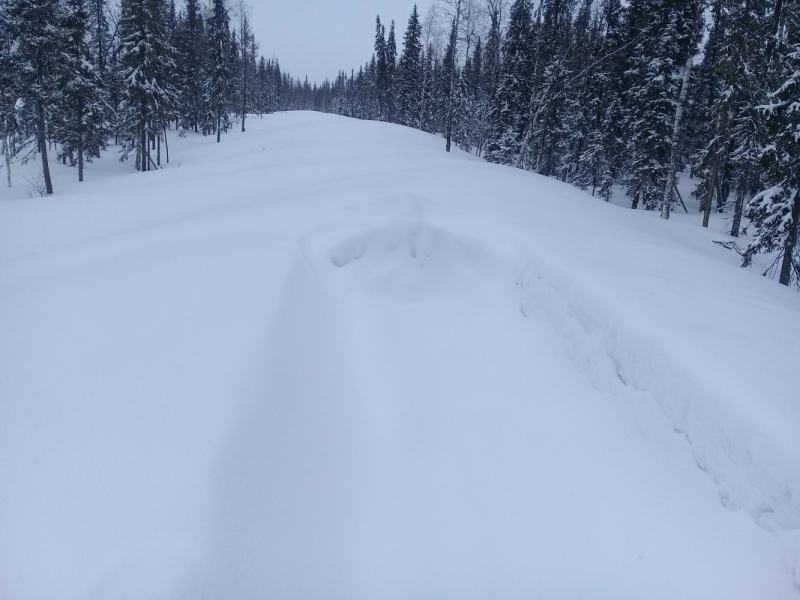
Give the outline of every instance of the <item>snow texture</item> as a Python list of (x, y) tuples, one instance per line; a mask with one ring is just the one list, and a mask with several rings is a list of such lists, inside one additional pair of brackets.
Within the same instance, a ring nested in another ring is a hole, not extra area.
[(77, 185), (74, 170), (54, 164), (55, 197), (28, 199), (24, 187), (0, 191), (0, 599), (11, 600), (334, 598), (570, 598), (613, 600), (788, 600), (800, 597), (800, 380), (796, 352), (800, 331), (798, 294), (737, 266), (739, 256), (711, 242), (721, 234), (700, 228), (697, 215), (674, 214), (671, 220), (614, 206), (552, 179), (442, 151), (443, 140), (403, 127), (311, 113), (291, 113), (251, 119), (246, 134), (227, 134), (220, 145), (198, 135), (169, 140), (174, 162), (163, 170), (140, 175), (110, 155), (86, 167), (86, 183)]

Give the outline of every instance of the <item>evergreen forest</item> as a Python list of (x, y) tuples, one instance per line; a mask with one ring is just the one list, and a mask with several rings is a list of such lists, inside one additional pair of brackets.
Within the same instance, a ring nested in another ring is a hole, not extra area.
[(168, 136), (197, 132), (216, 140), (235, 127), (245, 132), (248, 116), (288, 110), (312, 110), (403, 125), (442, 136), (447, 152), (454, 146), (490, 161), (560, 179), (608, 202), (614, 193), (624, 193), (632, 208), (659, 211), (666, 220), (682, 203), (675, 180), (684, 171), (699, 182), (694, 191), (707, 226), (711, 212), (730, 213), (730, 236), (738, 238), (745, 227), (750, 233), (746, 246), (732, 245), (748, 267), (759, 253), (775, 257), (766, 273), (788, 286), (800, 279), (800, 9), (794, 0), (455, 0), (437, 0), (423, 16), (414, 5), (403, 33), (376, 18), (373, 52), (365, 64), (319, 84), (293, 78), (281, 70), (278, 60), (263, 57), (250, 24), (250, 10), (243, 2), (145, 0), (0, 0), (0, 137), (9, 186), (13, 160), (41, 160), (43, 193), (53, 194), (48, 160), (74, 165), (81, 182), (86, 164), (111, 145), (140, 172), (153, 171), (169, 160)]

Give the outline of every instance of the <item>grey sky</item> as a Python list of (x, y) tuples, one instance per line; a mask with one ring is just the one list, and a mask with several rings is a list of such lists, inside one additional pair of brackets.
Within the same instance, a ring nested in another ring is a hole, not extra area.
[[(415, 0), (246, 0), (251, 7), (253, 30), (260, 45), (260, 52), (267, 57), (277, 56), (283, 69), (299, 79), (308, 76), (309, 81), (320, 82), (326, 78), (334, 78), (340, 69), (357, 68), (371, 57), (374, 40), (374, 23), (376, 15), (380, 15), (388, 30), (390, 21), (395, 19), (398, 51), (402, 48), (402, 40)], [(417, 0), (418, 10), (423, 17), (433, 0)]]

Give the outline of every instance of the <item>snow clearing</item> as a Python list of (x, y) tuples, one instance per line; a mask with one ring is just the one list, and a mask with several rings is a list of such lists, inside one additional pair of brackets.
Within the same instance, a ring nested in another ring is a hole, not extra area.
[(247, 133), (169, 138), (172, 162), (159, 172), (137, 173), (110, 153), (86, 168), (86, 182), (78, 184), (74, 169), (54, 164), (55, 197), (29, 198), (24, 184), (0, 191), (0, 598), (7, 600), (373, 599), (798, 600), (800, 593), (800, 295), (750, 270), (741, 270), (738, 255), (713, 243), (723, 228), (701, 229), (697, 213), (675, 213), (670, 221), (608, 203), (558, 181), (443, 150), (443, 139), (399, 126), (312, 113), (287, 113), (249, 119)]

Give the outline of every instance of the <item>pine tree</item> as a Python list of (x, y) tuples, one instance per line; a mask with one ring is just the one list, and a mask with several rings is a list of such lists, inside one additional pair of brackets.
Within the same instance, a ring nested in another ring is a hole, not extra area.
[(204, 97), (204, 102), (207, 109), (207, 117), (204, 126), (204, 133), (216, 132), (217, 142), (221, 141), (221, 132), (230, 129), (230, 122), (228, 108), (228, 97), (231, 85), (230, 50), (231, 38), (229, 28), (229, 16), (223, 0), (214, 0), (212, 9), (212, 13), (207, 25), (208, 43), (208, 78), (206, 82)]
[(49, 166), (46, 134), (48, 129), (47, 121), (57, 97), (56, 83), (62, 66), (61, 50), (63, 46), (64, 33), (61, 27), (61, 13), (58, 0), (14, 0), (8, 16), (13, 40), (12, 53), (18, 89), (25, 104), (25, 113), (30, 119), (35, 130), (36, 144), (34, 152), (38, 151), (41, 156), (45, 190), (48, 195), (53, 194), (53, 189)]
[(626, 126), (630, 133), (628, 152), (629, 156), (627, 190), (633, 199), (632, 207), (636, 208), (640, 202), (650, 211), (661, 207), (666, 183), (671, 166), (671, 154), (675, 111), (683, 79), (683, 67), (696, 48), (699, 33), (694, 25), (699, 21), (700, 3), (696, 0), (651, 0), (636, 37), (638, 41), (633, 47), (628, 75), (631, 83), (628, 95)]
[(503, 61), (497, 95), (492, 132), (486, 148), (485, 157), (487, 161), (503, 164), (511, 164), (516, 161), (527, 125), (528, 109), (530, 101), (534, 64), (530, 0), (516, 0), (511, 8), (507, 34), (503, 46)]
[(12, 187), (11, 168), (11, 138), (17, 133), (16, 105), (19, 94), (15, 74), (16, 70), (12, 53), (13, 39), (6, 3), (2, 3), (0, 7), (0, 134), (2, 138), (0, 144), (6, 169), (6, 178), (8, 187)]
[(422, 66), (421, 26), (416, 4), (409, 19), (404, 38), (403, 51), (398, 65), (396, 86), (397, 92), (397, 122), (404, 125), (413, 127), (419, 125), (419, 115), (422, 92), (421, 86)]
[(202, 121), (204, 108), (203, 83), (206, 75), (204, 71), (204, 63), (206, 55), (204, 26), (199, 7), (198, 0), (186, 0), (185, 12), (181, 19), (178, 27), (177, 46), (177, 71), (179, 95), (178, 107), (179, 113), (179, 120), (184, 128), (198, 132)]
[(106, 148), (110, 130), (106, 117), (107, 103), (104, 83), (92, 60), (91, 50), (88, 43), (89, 16), (86, 7), (86, 0), (66, 0), (64, 4), (63, 23), (66, 38), (62, 53), (64, 62), (59, 79), (60, 94), (55, 108), (54, 137), (61, 145), (61, 154), (69, 156), (78, 165), (78, 179), (82, 182), (84, 178), (84, 160), (90, 161), (100, 157), (100, 151)]
[(483, 153), (486, 144), (492, 132), (492, 126), (495, 116), (496, 101), (500, 80), (502, 60), (501, 53), (502, 36), (501, 31), (502, 11), (503, 3), (499, 0), (488, 0), (487, 5), (487, 11), (490, 22), (490, 26), (482, 60), (480, 102), (478, 108), (478, 129), (476, 141), (476, 151), (479, 156)]
[(385, 35), (385, 27), (381, 24), (380, 17), (376, 17), (375, 50), (374, 58), (375, 60), (374, 78), (377, 97), (379, 114), (377, 118), (381, 120), (387, 120), (388, 116), (388, 103), (389, 77), (387, 57), (387, 47)]
[(448, 44), (446, 48), (443, 60), (442, 83), (442, 87), (446, 100), (445, 132), (446, 140), (446, 151), (450, 153), (455, 107), (458, 92), (456, 82), (458, 78), (458, 68), (456, 60), (457, 40), (458, 25), (456, 17), (452, 22)]
[(107, 12), (108, 8), (105, 0), (90, 0), (86, 8), (89, 14), (90, 26), (90, 41), (92, 60), (99, 74), (103, 78), (110, 66), (110, 56), (112, 45), (112, 39)]
[[(708, 107), (702, 106), (700, 111), (708, 123), (708, 138), (702, 151), (698, 155), (703, 178), (693, 193), (700, 200), (705, 210), (704, 223), (707, 227), (711, 206), (708, 200), (711, 195), (710, 184), (714, 179), (716, 192), (730, 185), (735, 194), (734, 214), (730, 235), (738, 238), (745, 202), (759, 190), (760, 178), (759, 156), (764, 137), (763, 119), (756, 107), (766, 101), (766, 93), (763, 86), (767, 67), (763, 51), (763, 32), (769, 29), (767, 18), (768, 11), (765, 0), (727, 0), (720, 8), (721, 23), (716, 52), (718, 59), (713, 67), (715, 88), (707, 92), (712, 98)], [(717, 196), (728, 196), (726, 192)]]
[(620, 169), (620, 158), (623, 150), (621, 126), (622, 114), (620, 91), (623, 75), (623, 42), (620, 0), (605, 0), (602, 6), (601, 20), (597, 25), (598, 34), (593, 41), (593, 49), (591, 53), (591, 64), (587, 69), (585, 86), (580, 101), (588, 110), (589, 126), (584, 148), (579, 158), (577, 170), (574, 178), (577, 186), (592, 189), (592, 195), (598, 195), (606, 201), (610, 201), (613, 185)]
[(778, 30), (778, 36), (770, 50), (775, 72), (783, 76), (783, 83), (769, 96), (770, 103), (762, 107), (766, 117), (768, 140), (762, 155), (762, 165), (770, 187), (757, 194), (747, 206), (746, 213), (756, 230), (755, 238), (744, 253), (744, 266), (749, 266), (756, 254), (776, 252), (775, 267), (780, 263), (779, 282), (788, 287), (793, 281), (800, 282), (800, 186), (800, 140), (797, 133), (800, 129), (800, 110), (797, 99), (800, 95), (800, 13), (795, 3), (784, 6), (783, 22)]
[(574, 56), (571, 40), (572, 35), (571, 18), (573, 3), (569, 0), (545, 0), (540, 7), (543, 14), (543, 19), (536, 42), (536, 64), (533, 75), (534, 79), (533, 92), (528, 111), (527, 127), (516, 164), (523, 168), (533, 169), (546, 176), (554, 175), (561, 164), (564, 147), (562, 134), (564, 129), (563, 119), (564, 107), (569, 79), (569, 63)]
[(396, 119), (396, 109), (395, 84), (397, 65), (397, 48), (394, 21), (391, 21), (390, 30), (386, 43), (386, 92), (387, 120), (394, 123)]
[(120, 58), (122, 74), (125, 84), (119, 110), (122, 119), (123, 141), (123, 159), (135, 152), (137, 167), (142, 171), (149, 171), (155, 164), (150, 155), (150, 142), (155, 140), (170, 117), (177, 100), (172, 82), (174, 67), (172, 58), (173, 50), (168, 44), (163, 26), (160, 2), (156, 0), (124, 0), (122, 4)]

